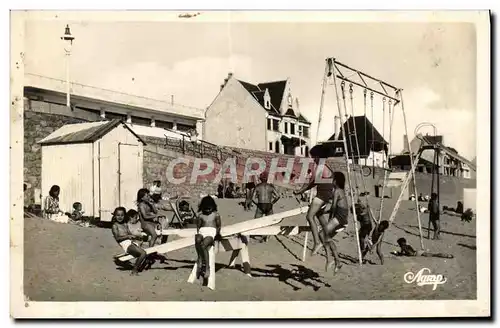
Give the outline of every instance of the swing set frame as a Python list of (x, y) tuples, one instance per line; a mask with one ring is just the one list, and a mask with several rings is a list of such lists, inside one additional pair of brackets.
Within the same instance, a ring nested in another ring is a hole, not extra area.
[[(385, 101), (389, 98), (389, 116), (390, 124), (389, 131), (390, 135), (388, 155), (386, 160), (384, 160), (384, 183), (382, 191), (379, 213), (379, 220), (375, 219), (370, 207), (370, 213), (372, 217), (377, 222), (371, 233), (378, 225), (382, 218), (383, 202), (385, 194), (385, 187), (387, 179), (388, 165), (391, 151), (392, 135), (392, 126), (394, 115), (396, 105), (400, 105), (403, 116), (406, 136), (408, 133), (407, 125), (403, 99), (402, 90), (380, 79), (374, 77), (340, 62), (332, 57), (326, 59), (325, 72), (323, 78), (323, 83), (316, 136), (318, 136), (324, 104), (324, 99), (327, 86), (333, 84), (335, 92), (339, 116), (342, 124), (342, 116), (348, 117), (344, 89), (346, 83), (348, 83), (350, 95), (352, 116), (357, 152), (357, 157), (355, 154), (350, 136), (353, 134), (349, 131), (349, 140), (350, 156), (348, 147), (345, 128), (341, 128), (344, 147), (344, 152), (347, 170), (347, 177), (352, 209), (359, 261), (359, 265), (362, 266), (362, 256), (359, 239), (353, 182), (353, 178), (356, 185), (356, 198), (360, 196), (358, 184), (355, 172), (355, 165), (361, 167), (360, 163), (355, 164), (354, 157), (360, 158), (359, 143), (356, 130), (356, 123), (354, 120), (354, 108), (352, 94), (354, 85), (363, 89), (365, 102), (365, 131), (366, 129), (366, 95), (368, 91), (370, 92), (372, 115), (373, 120), (373, 95), (376, 94), (383, 97), (384, 105), (384, 132), (385, 130)], [(419, 230), (421, 244), (421, 248), (424, 249), (421, 221), (417, 197), (415, 197), (416, 208)], [(337, 85), (337, 80), (341, 81), (342, 96), (344, 111), (345, 115), (342, 115), (342, 108)], [(413, 176), (414, 193), (418, 196), (416, 181), (414, 173), (412, 169), (408, 174), (407, 178), (408, 180)], [(410, 142), (407, 139), (407, 146), (410, 152), (410, 157), (411, 167), (414, 168), (414, 166)], [(399, 203), (407, 185), (402, 189), (398, 199)], [(367, 190), (363, 174), (360, 175), (366, 192)], [(398, 206), (395, 206), (390, 217), (394, 217)], [(357, 82), (351, 79), (352, 76), (357, 76), (361, 82)], [(339, 67), (347, 71), (347, 74), (343, 74)], [(350, 130), (349, 123), (346, 119), (347, 130)], [(328, 83), (329, 78), (333, 79), (333, 83)], [(391, 118), (391, 105), (394, 110)], [(372, 145), (374, 138), (372, 129)], [(376, 170), (372, 169), (373, 175)], [(354, 173), (352, 178), (350, 173)]]

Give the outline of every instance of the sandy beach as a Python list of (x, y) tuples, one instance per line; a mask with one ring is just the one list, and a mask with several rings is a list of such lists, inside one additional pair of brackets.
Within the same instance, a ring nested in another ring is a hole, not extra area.
[[(109, 228), (86, 228), (73, 225), (56, 223), (36, 218), (24, 218), (24, 285), (26, 297), (34, 301), (282, 301), (307, 300), (459, 300), (476, 298), (476, 222), (464, 223), (456, 216), (442, 215), (442, 239), (437, 241), (424, 239), (425, 248), (432, 252), (454, 254), (454, 259), (428, 258), (420, 257), (402, 258), (389, 254), (398, 248), (395, 240), (404, 236), (415, 249), (419, 248), (418, 226), (414, 202), (403, 201), (394, 224), (387, 231), (382, 249), (385, 257), (385, 264), (381, 266), (375, 252), (367, 257), (371, 262), (360, 267), (357, 261), (357, 252), (352, 220), (345, 232), (339, 233), (335, 238), (344, 266), (335, 276), (332, 272), (325, 272), (325, 258), (322, 254), (301, 262), (304, 239), (304, 235), (271, 237), (267, 243), (250, 242), (249, 251), (253, 277), (245, 276), (238, 263), (235, 269), (226, 268), (231, 253), (219, 253), (216, 259), (216, 290), (211, 290), (198, 284), (186, 283), (196, 257), (194, 246), (168, 253), (168, 264), (156, 263), (150, 270), (143, 272), (138, 276), (130, 276), (128, 271), (116, 266), (111, 258), (122, 250), (114, 240)], [(224, 226), (251, 219), (254, 212), (245, 212), (237, 199), (217, 199)], [(415, 273), (423, 268), (429, 268), (432, 274), (441, 274), (448, 280), (433, 290), (433, 286), (419, 286), (405, 282), (403, 276), (410, 271)], [(275, 213), (295, 208), (299, 205), (294, 198), (284, 198), (275, 205)], [(305, 215), (283, 219), (280, 225), (306, 225)], [(385, 199), (383, 215), (387, 219), (395, 203), (395, 199)], [(428, 214), (422, 214), (423, 230), (426, 238)], [(374, 198), (372, 205), (377, 216), (380, 200)]]

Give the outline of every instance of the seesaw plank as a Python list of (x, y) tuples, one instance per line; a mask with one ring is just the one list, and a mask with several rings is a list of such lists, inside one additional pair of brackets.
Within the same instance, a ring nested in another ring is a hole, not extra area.
[[(281, 222), (284, 218), (306, 213), (308, 209), (307, 207), (302, 207), (291, 210), (282, 212), (256, 219), (253, 219), (239, 223), (224, 227), (221, 230), (221, 236), (224, 237), (230, 236), (236, 234), (240, 234), (247, 231), (269, 226)], [(145, 249), (147, 254), (156, 253), (164, 254), (173, 251), (194, 245), (194, 238), (188, 237)], [(121, 261), (125, 261), (133, 259), (133, 255), (127, 255), (116, 257)]]
[(258, 236), (271, 235), (282, 235), (286, 236), (297, 235), (303, 232), (307, 232), (311, 231), (310, 226), (270, 226), (256, 229), (244, 232), (243, 235), (254, 235)]

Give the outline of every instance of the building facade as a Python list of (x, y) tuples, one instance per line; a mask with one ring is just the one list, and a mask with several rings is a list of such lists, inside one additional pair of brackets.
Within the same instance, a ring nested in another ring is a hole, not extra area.
[(280, 81), (252, 84), (237, 79), (230, 73), (221, 86), (220, 92), (206, 110), (203, 131), (203, 139), (212, 143), (234, 147), (258, 150), (298, 156), (308, 156), (310, 145), (310, 130), (311, 124), (300, 112), (298, 99), (293, 97), (291, 90), (291, 84), (289, 79)]
[[(415, 155), (419, 148), (425, 146), (434, 146), (438, 150), (439, 158), (439, 165), (435, 166), (435, 151), (432, 149), (424, 150), (422, 154), (416, 170), (420, 172), (432, 173), (433, 168), (438, 171), (440, 175), (459, 177), (469, 179), (474, 179), (476, 175), (476, 165), (459, 154), (457, 150), (444, 144), (444, 136), (432, 136), (419, 134), (410, 142), (411, 152)], [(391, 160), (398, 169), (407, 170), (411, 169), (410, 161), (408, 155), (410, 152), (406, 147), (401, 155), (399, 155)], [(404, 136), (405, 146), (407, 145), (406, 140), (406, 136)]]

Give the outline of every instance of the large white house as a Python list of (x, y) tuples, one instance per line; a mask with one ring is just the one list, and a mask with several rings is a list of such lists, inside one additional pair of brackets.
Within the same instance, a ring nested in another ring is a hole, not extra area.
[(263, 151), (301, 156), (307, 156), (310, 148), (310, 128), (311, 124), (300, 112), (297, 99), (292, 96), (290, 79), (278, 81), (253, 84), (239, 80), (230, 73), (221, 86), (220, 91), (208, 108), (205, 114), (205, 120), (203, 130), (203, 139), (211, 143), (241, 148), (252, 149)]

